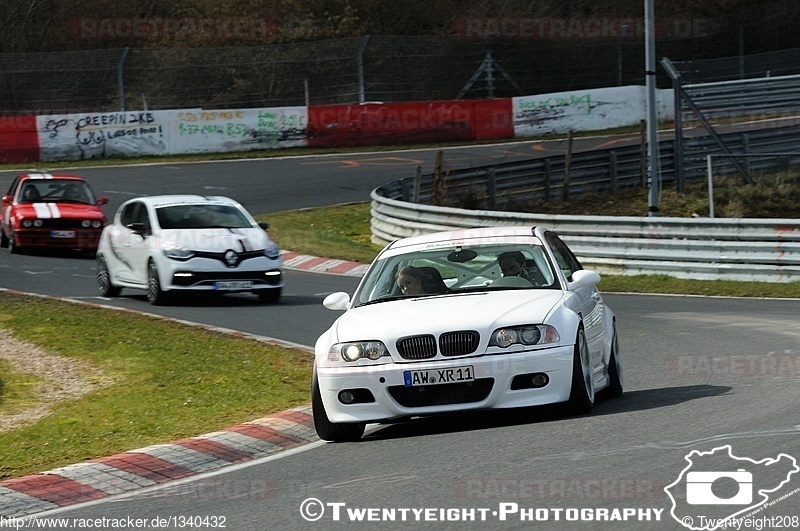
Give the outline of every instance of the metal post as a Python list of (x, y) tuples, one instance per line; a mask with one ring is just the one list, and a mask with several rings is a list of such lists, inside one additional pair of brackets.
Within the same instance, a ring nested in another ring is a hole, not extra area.
[(129, 48), (127, 47), (123, 49), (117, 65), (118, 96), (119, 102), (119, 111), (123, 113), (125, 109), (124, 98), (123, 68), (124, 62), (128, 53)]
[(669, 59), (665, 57), (661, 59), (661, 64), (665, 69), (671, 78), (673, 83), (674, 103), (674, 142), (673, 165), (677, 191), (682, 194), (685, 190), (683, 171), (682, 112), (682, 82), (680, 74)]
[(360, 103), (364, 103), (366, 100), (365, 94), (364, 63), (363, 61), (365, 49), (369, 39), (369, 35), (362, 37), (357, 50), (357, 58), (359, 101)]
[(653, 217), (658, 216), (659, 210), (660, 179), (659, 168), (659, 150), (657, 132), (657, 117), (655, 92), (656, 88), (655, 35), (655, 26), (653, 0), (645, 0), (645, 12), (646, 26), (645, 30), (646, 50), (646, 63), (645, 67), (647, 96), (646, 100), (648, 133), (647, 135), (649, 167), (649, 200), (648, 215)]
[(710, 218), (715, 218), (713, 195), (713, 187), (712, 164), (712, 156), (710, 153), (707, 157), (707, 178), (708, 182), (709, 202), (709, 212)]
[(629, 28), (629, 24), (624, 24), (621, 26), (620, 37), (617, 44), (617, 86), (622, 86), (623, 82), (623, 42), (625, 38), (627, 32)]

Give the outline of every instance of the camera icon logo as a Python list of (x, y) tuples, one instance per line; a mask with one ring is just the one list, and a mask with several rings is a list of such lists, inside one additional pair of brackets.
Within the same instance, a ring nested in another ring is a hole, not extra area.
[[(688, 472), (686, 479), (686, 495), (687, 503), (694, 505), (747, 505), (752, 503), (753, 496), (752, 473), (748, 472), (743, 469), (739, 469), (734, 472)], [(715, 482), (727, 478), (733, 480), (738, 486), (738, 492), (731, 497), (721, 497), (714, 493), (713, 486)]]

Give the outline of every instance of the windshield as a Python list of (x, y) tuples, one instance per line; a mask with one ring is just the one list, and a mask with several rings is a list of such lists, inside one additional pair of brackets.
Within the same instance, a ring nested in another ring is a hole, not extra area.
[(65, 179), (28, 179), (22, 188), (19, 201), (22, 203), (45, 202), (64, 202), (88, 204), (95, 204), (96, 201), (92, 192), (87, 183), (79, 180)]
[(388, 252), (373, 264), (354, 297), (354, 306), (402, 298), (463, 293), (467, 292), (518, 289), (549, 289), (558, 288), (558, 282), (539, 240), (534, 243), (494, 243), (459, 247), (454, 246), (430, 248), (401, 253)]
[(159, 226), (163, 229), (188, 229), (211, 228), (251, 228), (252, 226), (248, 218), (237, 208), (230, 205), (208, 204), (194, 204), (190, 205), (175, 205), (156, 209)]

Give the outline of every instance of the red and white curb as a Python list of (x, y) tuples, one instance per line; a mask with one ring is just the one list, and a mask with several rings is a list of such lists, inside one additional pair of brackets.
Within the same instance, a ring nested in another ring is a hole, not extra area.
[[(45, 511), (111, 496), (214, 470), (225, 466), (266, 456), (291, 448), (319, 440), (314, 430), (310, 404), (246, 423), (221, 431), (168, 443), (151, 446), (23, 477), (0, 481), (0, 519), (26, 516)], [(366, 273), (369, 265), (341, 260), (323, 258), (284, 251), (282, 255), (283, 266), (288, 269), (360, 277)], [(264, 342), (303, 349), (308, 347), (211, 326), (188, 323), (193, 325), (257, 339)], [(70, 302), (82, 302), (62, 298)]]
[(364, 275), (369, 267), (369, 265), (360, 263), (335, 259), (324, 258), (308, 255), (304, 255), (285, 250), (282, 254), (282, 263), (284, 268), (289, 269), (306, 271), (318, 273), (325, 273), (360, 277)]
[(140, 489), (262, 457), (318, 440), (313, 425), (310, 404), (219, 431), (170, 443), (151, 446), (31, 475), (0, 482), (0, 519), (18, 518), (49, 510), (99, 499)]

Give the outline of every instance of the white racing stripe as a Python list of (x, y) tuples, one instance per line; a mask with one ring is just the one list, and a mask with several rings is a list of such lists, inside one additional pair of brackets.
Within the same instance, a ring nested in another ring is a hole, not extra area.
[(38, 218), (46, 219), (49, 218), (61, 218), (61, 214), (57, 204), (55, 203), (34, 203), (33, 205), (36, 214)]

